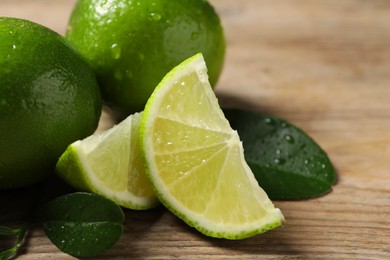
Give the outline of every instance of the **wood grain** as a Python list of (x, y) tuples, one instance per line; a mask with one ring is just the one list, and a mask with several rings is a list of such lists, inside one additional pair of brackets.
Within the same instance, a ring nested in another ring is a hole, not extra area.
[[(338, 172), (338, 181), (332, 192), (320, 198), (302, 201), (275, 201), (276, 206), (282, 209), (288, 222), (282, 227), (259, 236), (241, 241), (229, 241), (207, 238), (188, 227), (163, 208), (147, 211), (126, 211), (125, 233), (117, 245), (97, 259), (390, 259), (390, 2), (385, 0), (333, 0), (321, 1), (211, 0), (222, 18), (228, 43), (228, 49), (224, 70), (217, 87), (217, 94), (223, 106), (247, 108), (283, 117), (304, 130), (318, 142), (329, 155)], [(0, 0), (0, 15), (23, 17), (43, 24), (61, 33), (65, 30), (74, 0)], [(37, 226), (29, 234), (26, 245), (18, 259), (37, 259), (42, 258), (73, 259), (57, 250)], [(114, 122), (108, 113), (103, 113), (100, 129), (109, 127)]]

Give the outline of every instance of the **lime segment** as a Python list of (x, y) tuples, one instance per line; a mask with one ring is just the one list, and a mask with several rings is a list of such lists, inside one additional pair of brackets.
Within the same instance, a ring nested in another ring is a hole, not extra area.
[(112, 200), (121, 206), (132, 209), (146, 209), (154, 207), (158, 202), (144, 173), (144, 167), (140, 152), (139, 141), (139, 127), (141, 119), (141, 114), (137, 113), (128, 117), (119, 124), (108, 130), (100, 134), (93, 135), (81, 141), (77, 141), (70, 145), (57, 164), (57, 174), (71, 185), (78, 189), (93, 192), (104, 196)]
[(146, 105), (141, 124), (141, 146), (146, 162), (147, 168), (146, 173), (155, 191), (156, 195), (165, 206), (188, 224), (208, 236), (230, 239), (243, 239), (266, 231), (281, 225), (284, 219), (280, 210), (276, 208), (258, 184), (244, 158), (242, 143), (236, 131), (231, 128), (220, 107), (208, 80), (206, 64), (201, 54), (197, 54), (183, 62), (167, 74), (155, 90)]

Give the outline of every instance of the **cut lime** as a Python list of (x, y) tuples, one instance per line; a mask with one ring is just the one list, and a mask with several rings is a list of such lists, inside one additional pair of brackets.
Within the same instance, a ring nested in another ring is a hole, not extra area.
[(140, 152), (139, 141), (139, 127), (142, 115), (138, 113), (128, 117), (119, 124), (108, 130), (102, 133), (90, 136), (83, 140), (72, 143), (58, 161), (56, 169), (59, 176), (72, 186), (79, 190), (90, 191), (106, 197), (121, 206), (132, 209), (146, 209), (154, 207), (158, 202), (148, 181), (145, 176), (144, 167)]
[(207, 70), (202, 54), (197, 54), (182, 63), (166, 75), (151, 96), (145, 108), (141, 125), (141, 146), (147, 165), (146, 173), (155, 191), (156, 195), (165, 206), (188, 224), (208, 236), (230, 239), (243, 239), (280, 226), (284, 219), (280, 210), (275, 207), (266, 194), (259, 186), (252, 172), (245, 161), (241, 142), (237, 132), (232, 129), (219, 106), (217, 99), (208, 80)]

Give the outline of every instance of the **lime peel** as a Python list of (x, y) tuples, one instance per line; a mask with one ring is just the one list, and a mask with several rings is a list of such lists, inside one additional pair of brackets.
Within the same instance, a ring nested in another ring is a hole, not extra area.
[(194, 1), (150, 0), (138, 1), (108, 0), (77, 0), (70, 18), (66, 34), (66, 38), (86, 57), (95, 70), (101, 91), (103, 99), (127, 114), (142, 110), (156, 85), (170, 69), (184, 59), (198, 52), (202, 52), (208, 64), (211, 84), (215, 85), (222, 70), (226, 45), (224, 33), (220, 18), (212, 5), (207, 1), (198, 0)]

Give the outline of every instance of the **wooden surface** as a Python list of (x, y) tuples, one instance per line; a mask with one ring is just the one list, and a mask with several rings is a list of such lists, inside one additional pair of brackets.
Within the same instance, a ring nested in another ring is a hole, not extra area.
[[(191, 229), (163, 208), (142, 212), (126, 211), (125, 233), (116, 246), (97, 259), (390, 259), (390, 0), (332, 0), (322, 1), (212, 0), (223, 21), (228, 43), (228, 49), (224, 71), (217, 87), (217, 94), (222, 105), (253, 109), (282, 117), (301, 128), (316, 140), (329, 155), (337, 170), (338, 182), (331, 193), (321, 198), (303, 201), (275, 201), (276, 206), (282, 210), (287, 220), (285, 225), (273, 231), (242, 241), (227, 241), (208, 238)], [(59, 32), (64, 32), (74, 0), (0, 0), (0, 16), (13, 16), (26, 18), (43, 24)], [(28, 242), (18, 259), (72, 259), (54, 247), (39, 228), (35, 228), (28, 236)], [(108, 114), (103, 114), (101, 128), (107, 127), (112, 123)]]

